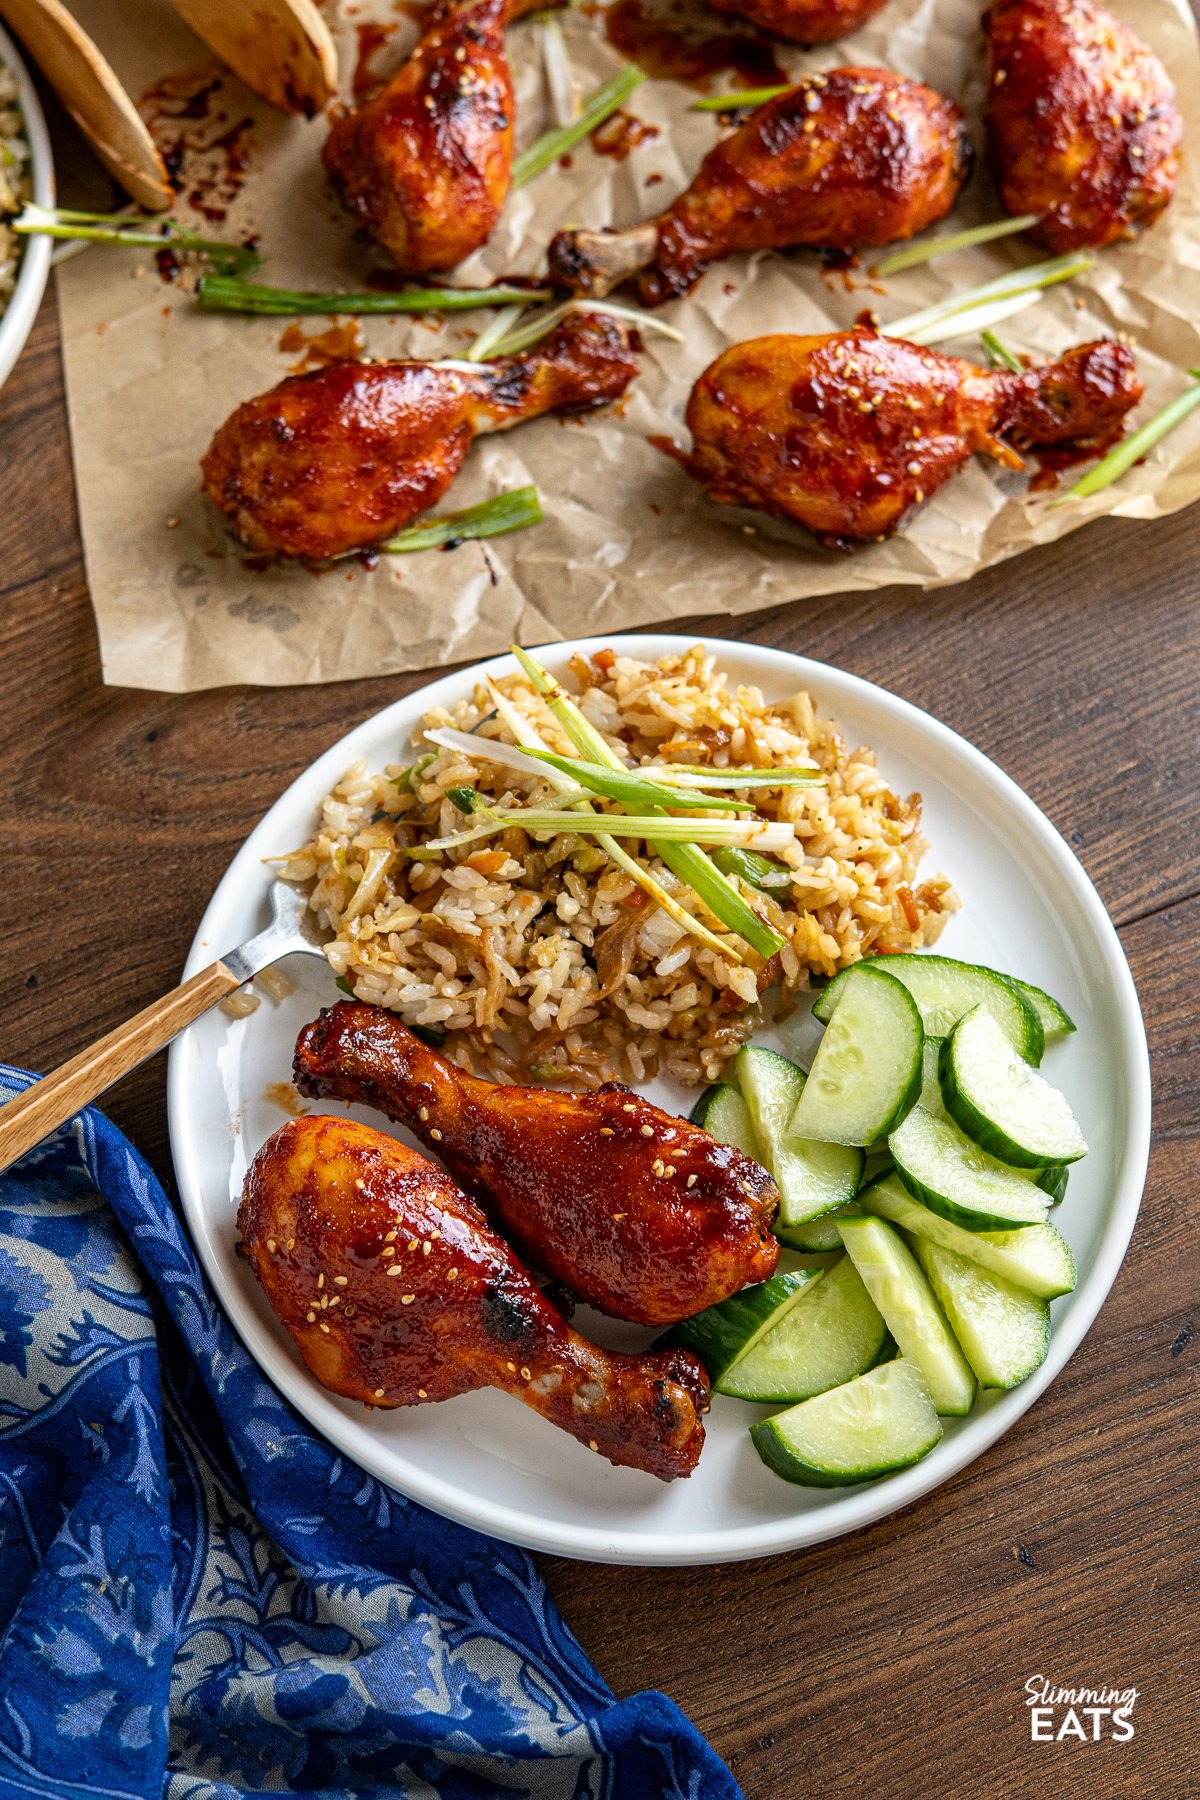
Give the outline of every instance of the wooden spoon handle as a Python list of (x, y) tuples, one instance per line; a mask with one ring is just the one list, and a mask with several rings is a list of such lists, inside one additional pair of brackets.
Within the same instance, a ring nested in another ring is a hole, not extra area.
[(140, 207), (157, 212), (171, 207), (174, 198), (166, 168), (149, 132), (130, 97), (101, 51), (59, 0), (0, 0), (0, 14), (23, 42), (111, 174)]
[(240, 985), (239, 979), (219, 960), (141, 1011), (0, 1108), (0, 1172), (71, 1117), (174, 1038), (181, 1031)]

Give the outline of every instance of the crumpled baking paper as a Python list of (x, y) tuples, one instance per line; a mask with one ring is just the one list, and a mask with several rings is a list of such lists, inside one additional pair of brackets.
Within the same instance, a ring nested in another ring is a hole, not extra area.
[[(980, 459), (938, 493), (898, 538), (846, 554), (819, 549), (799, 529), (714, 504), (649, 437), (684, 438), (682, 416), (694, 378), (727, 344), (766, 332), (844, 328), (868, 305), (886, 322), (1043, 254), (1013, 239), (901, 273), (876, 292), (864, 273), (832, 274), (809, 252), (738, 257), (714, 266), (690, 297), (663, 310), (686, 341), (647, 337), (640, 376), (619, 408), (581, 420), (548, 418), (479, 442), (438, 511), (457, 509), (523, 483), (536, 483), (547, 515), (540, 526), (488, 542), (313, 571), (292, 564), (256, 569), (199, 490), (198, 459), (230, 410), (280, 379), (298, 360), (278, 343), (289, 321), (201, 313), (183, 288), (160, 282), (150, 254), (98, 247), (62, 265), (58, 277), (80, 514), (106, 682), (178, 692), (231, 683), (314, 683), (429, 667), (496, 653), (515, 637), (530, 643), (717, 612), (735, 616), (781, 602), (896, 583), (944, 585), (1107, 514), (1154, 519), (1200, 498), (1200, 411), (1115, 486), (1089, 500), (1052, 508), (1020, 478)], [(1178, 192), (1163, 219), (1139, 241), (1102, 252), (1092, 273), (1058, 288), (1000, 329), (1014, 349), (1047, 357), (1098, 334), (1128, 334), (1147, 389), (1136, 423), (1181, 391), (1200, 356), (1200, 63), (1195, 26), (1183, 0), (1117, 0), (1116, 8), (1161, 56), (1177, 84), (1189, 134)], [(723, 128), (714, 116), (688, 111), (696, 91), (674, 81), (648, 80), (626, 108), (657, 131), (621, 162), (580, 144), (567, 168), (553, 167), (511, 196), (492, 242), (453, 275), (460, 285), (538, 271), (552, 233), (569, 224), (630, 224), (659, 210), (683, 187)], [(381, 254), (360, 244), (327, 186), (319, 156), (327, 125), (274, 114), (227, 73), (217, 101), (227, 121), (250, 118), (248, 177), (223, 226), (179, 212), (213, 236), (258, 232), (267, 257), (258, 279), (283, 286), (359, 290)], [(795, 73), (852, 64), (889, 66), (960, 99), (979, 147), (985, 54), (976, 0), (891, 0), (857, 36), (810, 54), (780, 46), (781, 60)], [(136, 96), (168, 73), (209, 67), (212, 57), (162, 0), (79, 0), (75, 8)], [(372, 356), (457, 356), (491, 315), (474, 312), (438, 325), (401, 316), (361, 321)], [(518, 147), (553, 123), (534, 22), (522, 21), (508, 33), (518, 92)], [(563, 14), (562, 27), (585, 95), (621, 66), (594, 8)], [(357, 32), (388, 0), (338, 0), (325, 8), (339, 40), (346, 88), (355, 70)], [(983, 160), (945, 231), (999, 216)], [(376, 59), (380, 74), (396, 64), (417, 36), (411, 17), (387, 13), (396, 33)], [(945, 347), (983, 360), (977, 338)], [(331, 321), (301, 320), (307, 338)]]

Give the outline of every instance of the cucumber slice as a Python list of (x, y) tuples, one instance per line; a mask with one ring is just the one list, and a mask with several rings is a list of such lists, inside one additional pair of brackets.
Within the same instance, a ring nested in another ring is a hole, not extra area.
[(913, 1364), (902, 1358), (875, 1368), (842, 1385), (751, 1427), (751, 1435), (761, 1459), (776, 1473), (793, 1482), (811, 1486), (839, 1486), (865, 1481), (915, 1463), (930, 1451), (942, 1436), (942, 1428), (922, 1375)]
[(952, 1121), (936, 1119), (918, 1105), (889, 1137), (889, 1145), (899, 1176), (910, 1193), (925, 1205), (968, 1230), (1007, 1230), (1045, 1221), (1050, 1198), (1025, 1176), (995, 1159), (966, 1136)]
[(899, 1123), (916, 1100), (921, 1082), (923, 1032), (918, 1008), (906, 987), (876, 963), (860, 963), (850, 971), (815, 1057), (791, 1120), (792, 1135), (852, 1146), (874, 1145)]
[(961, 1017), (945, 1040), (939, 1059), (939, 1073), (945, 1109), (965, 1133), (983, 1148), (1010, 1166), (1034, 1169), (1076, 1161), (1087, 1153), (1087, 1145), (1065, 1097), (1016, 1054), (998, 1024), (981, 1006)]
[(1008, 1389), (1018, 1385), (1038, 1368), (1045, 1359), (1050, 1341), (1050, 1315), (1048, 1302), (927, 1239), (914, 1238), (916, 1254), (982, 1387)]
[(771, 1329), (715, 1383), (720, 1392), (743, 1399), (762, 1401), (798, 1401), (838, 1386), (876, 1364), (888, 1339), (885, 1323), (848, 1256), (843, 1258), (811, 1281), (797, 1301)]
[(827, 1213), (794, 1228), (786, 1241), (795, 1249), (812, 1253), (825, 1253), (842, 1250), (842, 1242), (837, 1221), (842, 1209)]
[(947, 1116), (941, 1092), (939, 1069), (939, 1060), (944, 1038), (927, 1035), (924, 1040), (922, 1066), (922, 1081), (918, 1103), (936, 1118), (943, 1118)]
[(977, 1382), (915, 1257), (891, 1225), (876, 1217), (846, 1216), (840, 1227), (847, 1251), (900, 1350), (923, 1374), (938, 1415), (961, 1416), (972, 1410)]
[(1076, 1026), (1059, 1002), (1043, 990), (1019, 978), (1008, 976), (1007, 980), (1014, 986), (1038, 1016), (1043, 1029), (1044, 1038), (1047, 1043), (1057, 1038), (1075, 1032)]
[(1061, 1203), (1067, 1191), (1069, 1172), (1068, 1167), (1055, 1165), (1042, 1170), (1035, 1178), (1035, 1185), (1047, 1193), (1052, 1207)]
[(720, 1082), (707, 1088), (689, 1114), (689, 1121), (699, 1126), (720, 1142), (735, 1148), (761, 1162), (763, 1158), (748, 1108), (738, 1087)]
[(803, 1070), (784, 1056), (766, 1048), (746, 1046), (733, 1059), (732, 1068), (745, 1101), (759, 1148), (755, 1153), (773, 1175), (780, 1192), (780, 1209), (774, 1230), (781, 1241), (805, 1250), (819, 1247), (811, 1239), (811, 1221), (853, 1198), (861, 1178), (863, 1159), (861, 1150), (827, 1142), (813, 1142), (787, 1135), (790, 1122), (806, 1081)]
[(840, 999), (844, 984), (855, 968), (886, 966), (887, 972), (908, 987), (920, 1011), (924, 1030), (932, 1036), (945, 1035), (962, 1015), (978, 1004), (990, 1012), (1020, 1055), (1033, 1066), (1040, 1063), (1044, 1049), (1044, 1031), (1039, 1015), (1017, 986), (988, 968), (929, 954), (905, 954), (876, 959), (839, 974), (819, 995), (812, 1011), (819, 1020), (828, 1021)]
[(895, 1225), (905, 1232), (930, 1241), (971, 1260), (992, 1273), (1042, 1298), (1050, 1299), (1073, 1290), (1078, 1276), (1070, 1246), (1052, 1224), (1034, 1224), (1008, 1231), (970, 1231), (922, 1205), (910, 1195), (896, 1175), (882, 1177), (861, 1192), (855, 1204)]
[(807, 1287), (823, 1272), (818, 1270), (773, 1275), (765, 1282), (749, 1286), (722, 1302), (676, 1324), (657, 1340), (657, 1345), (682, 1345), (695, 1351), (704, 1364), (714, 1385), (793, 1309)]

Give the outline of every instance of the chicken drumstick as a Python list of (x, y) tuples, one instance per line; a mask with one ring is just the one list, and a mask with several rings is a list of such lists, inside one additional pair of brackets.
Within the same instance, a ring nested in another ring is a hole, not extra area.
[(201, 463), (205, 484), (214, 504), (231, 517), (241, 537), (254, 548), (314, 559), (333, 557), (383, 541), (433, 504), (450, 486), (476, 436), (505, 429), (550, 411), (578, 411), (619, 398), (638, 369), (626, 332), (605, 315), (575, 313), (529, 351), (476, 366), (409, 361), (335, 364), (314, 373), (286, 378), (272, 390), (240, 406), (221, 427)]
[(1110, 340), (1075, 348), (1059, 361), (1019, 372), (988, 372), (957, 358), (861, 328), (827, 335), (763, 337), (730, 347), (703, 372), (692, 391), (685, 417), (695, 445), (686, 467), (716, 501), (752, 506), (800, 522), (828, 547), (847, 547), (852, 540), (882, 538), (896, 531), (909, 509), (933, 493), (979, 451), (1019, 470), (1021, 459), (1003, 438), (1018, 446), (1110, 443), (1141, 394), (1132, 351)]
[(360, 225), (386, 249), (398, 268), (410, 275), (450, 269), (488, 240), (510, 187), (513, 156), (514, 94), (502, 37), (507, 24), (544, 0), (434, 0), (420, 41), (406, 64), (377, 96), (333, 124), (323, 158), (341, 197)]
[(482, 1213), (440, 1169), (387, 1135), (342, 1119), (306, 1116), (283, 1125), (260, 1149), (247, 1174), (238, 1220), (243, 1246), (268, 1299), (318, 1381), (336, 1393), (385, 1408), (438, 1400), (485, 1387), (503, 1388), (612, 1462), (669, 1479), (690, 1474), (702, 1448), (709, 1384), (700, 1363), (688, 1350), (628, 1355), (599, 1350), (572, 1330), (505, 1244), (488, 1229)]
[(708, 153), (690, 187), (658, 218), (624, 231), (562, 231), (550, 242), (551, 279), (574, 293), (601, 296), (636, 274), (642, 303), (652, 306), (690, 291), (711, 260), (739, 251), (804, 246), (845, 251), (886, 244), (918, 233), (948, 213), (969, 173), (973, 154), (959, 107), (924, 85), (875, 68), (844, 68), (825, 75), (812, 75), (755, 111), (745, 123)]
[(986, 15), (989, 55), (986, 123), (989, 158), (1004, 208), (1011, 214), (1040, 215), (1029, 235), (1055, 253), (1106, 245), (1152, 223), (1172, 197), (1183, 125), (1164, 66), (1123, 23), (1089, 0), (999, 0)]
[(675, 1323), (772, 1274), (779, 1246), (770, 1232), (779, 1192), (760, 1164), (614, 1083), (593, 1092), (566, 1092), (492, 1084), (468, 1075), (415, 1037), (393, 1013), (359, 1002), (340, 1002), (300, 1032), (294, 1076), (302, 1094), (370, 1104), (414, 1131), (525, 1255), (595, 1307), (616, 1317), (653, 1325)]
[(835, 40), (854, 33), (880, 10), (885, 0), (709, 0), (715, 11), (741, 17), (774, 35), (806, 47)]

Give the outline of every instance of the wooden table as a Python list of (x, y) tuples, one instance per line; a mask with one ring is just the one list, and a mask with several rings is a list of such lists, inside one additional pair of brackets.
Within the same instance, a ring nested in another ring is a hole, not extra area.
[[(1106, 523), (946, 592), (899, 590), (780, 608), (737, 625), (738, 636), (824, 658), (906, 696), (979, 744), (1029, 792), (1076, 849), (1117, 923), (1142, 996), (1154, 1059), (1157, 1131), (1142, 1219), (1109, 1303), (1064, 1374), (1002, 1442), (943, 1489), (902, 1514), (827, 1547), (759, 1563), (690, 1570), (606, 1569), (544, 1559), (546, 1577), (574, 1630), (618, 1693), (659, 1686), (681, 1702), (731, 1765), (750, 1800), (811, 1794), (985, 1799), (1199, 1795), (1194, 1391), (1200, 1335), (1193, 1336), (1198, 1206), (1197, 976), (1200, 971), (1200, 511), (1153, 526)], [(4, 833), (4, 1057), (47, 1069), (173, 984), (209, 892), (248, 829), (302, 766), (348, 728), (419, 683), (416, 676), (291, 691), (232, 689), (181, 698), (102, 687), (77, 531), (53, 300), (0, 403), (0, 463), (6, 499), (0, 537), (0, 796)], [(1037, 1673), (1060, 1685), (1137, 1687), (1134, 1741), (1032, 1744), (1023, 1683)], [(161, 1058), (110, 1094), (108, 1110), (171, 1184)], [(690, 630), (720, 637), (729, 622), (696, 620)]]

